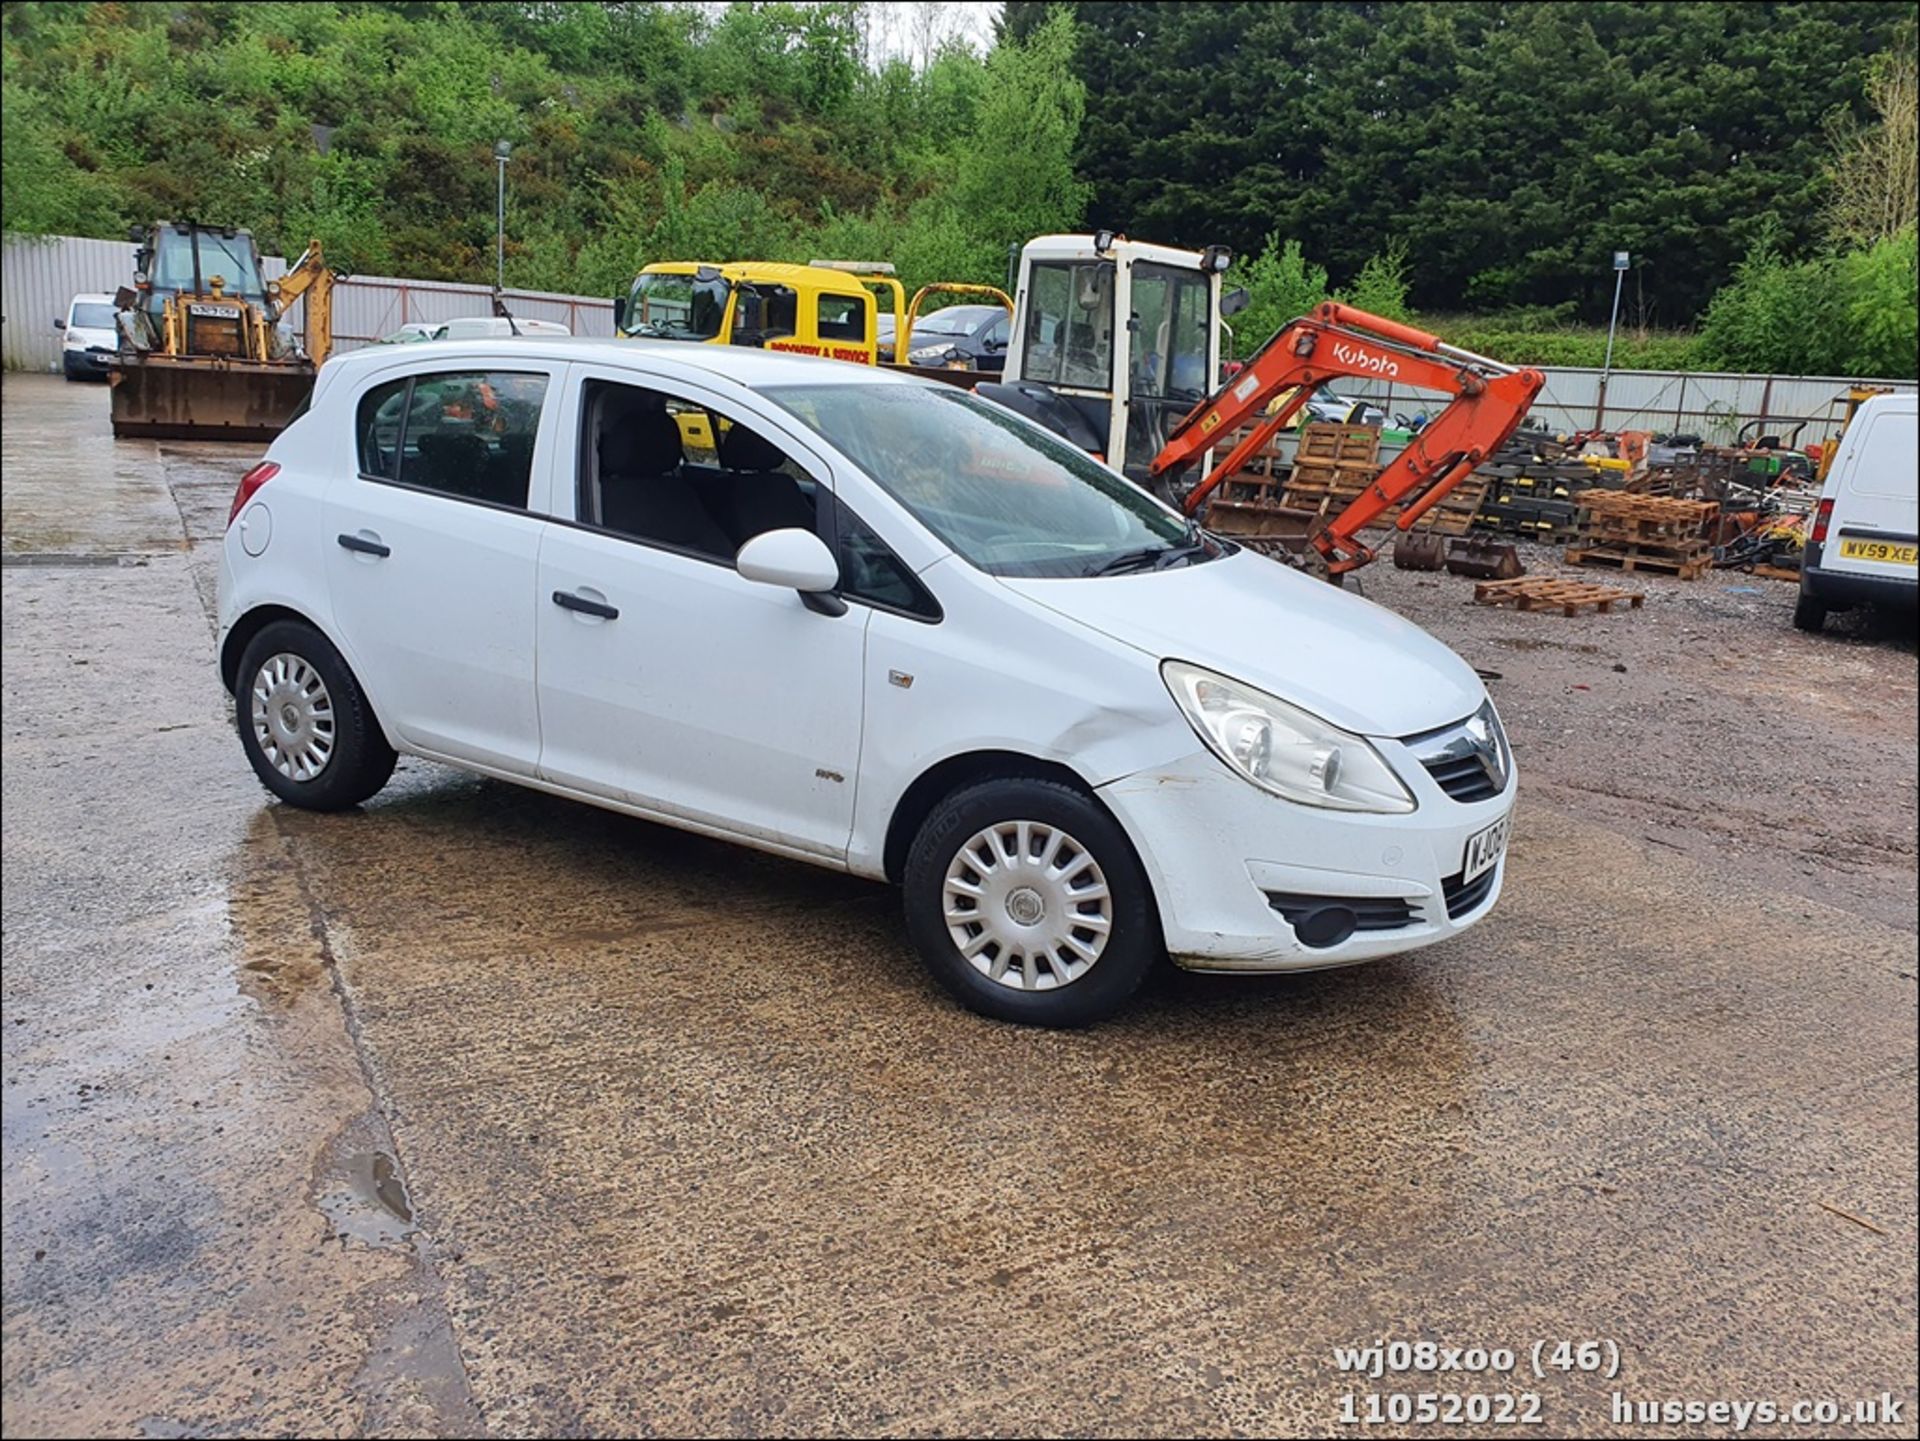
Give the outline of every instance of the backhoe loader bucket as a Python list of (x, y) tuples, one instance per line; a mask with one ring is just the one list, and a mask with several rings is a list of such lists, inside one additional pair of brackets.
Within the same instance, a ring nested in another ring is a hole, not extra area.
[(1396, 540), (1393, 551), (1394, 568), (1422, 571), (1439, 571), (1445, 563), (1445, 538), (1434, 532), (1409, 532), (1402, 535)]
[(115, 437), (263, 442), (281, 433), (312, 389), (316, 368), (308, 362), (265, 363), (149, 354), (140, 359), (117, 358), (110, 371), (112, 431)]
[(1480, 538), (1454, 539), (1446, 555), (1445, 568), (1451, 574), (1482, 580), (1501, 580), (1517, 578), (1526, 572), (1514, 545)]

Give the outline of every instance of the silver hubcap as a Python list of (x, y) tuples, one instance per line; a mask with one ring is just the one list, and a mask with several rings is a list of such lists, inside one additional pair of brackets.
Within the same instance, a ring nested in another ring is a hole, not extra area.
[(304, 659), (288, 652), (271, 656), (256, 673), (251, 693), (251, 719), (255, 736), (268, 761), (283, 775), (297, 781), (312, 781), (329, 763), (335, 741), (335, 722), (330, 695), (318, 672)]
[(947, 871), (943, 889), (944, 917), (955, 945), (973, 968), (993, 981), (1017, 990), (1050, 990), (1073, 982), (1097, 962), (1112, 933), (1112, 899), (1105, 876), (1086, 848), (1057, 827), (1034, 821), (1007, 821), (979, 831), (957, 851)]

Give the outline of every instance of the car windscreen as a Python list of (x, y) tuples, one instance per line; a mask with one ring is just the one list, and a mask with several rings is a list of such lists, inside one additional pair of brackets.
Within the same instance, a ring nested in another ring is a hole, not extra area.
[(990, 319), (1005, 313), (998, 307), (974, 306), (958, 306), (937, 311), (915, 320), (912, 333), (916, 339), (924, 335), (959, 336), (971, 335)]
[(621, 329), (628, 336), (706, 341), (719, 335), (725, 316), (729, 292), (728, 283), (722, 278), (703, 279), (693, 274), (642, 273), (631, 289)]
[(74, 304), (72, 308), (69, 323), (71, 328), (112, 330), (115, 326), (115, 310), (111, 304), (100, 302)]
[(953, 387), (932, 385), (817, 384), (766, 388), (763, 393), (839, 449), (956, 552), (984, 572), (1006, 576), (1075, 577), (1206, 559), (1224, 550), (1178, 516), (1068, 443), (994, 404)]

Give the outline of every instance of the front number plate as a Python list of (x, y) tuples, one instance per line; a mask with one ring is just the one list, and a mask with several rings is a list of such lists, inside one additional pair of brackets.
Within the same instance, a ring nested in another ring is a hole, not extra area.
[(1463, 860), (1462, 884), (1471, 881), (1497, 863), (1503, 855), (1507, 845), (1511, 824), (1511, 812), (1506, 816), (1468, 839)]
[(1920, 550), (1915, 544), (1848, 538), (1843, 538), (1840, 548), (1841, 558), (1880, 562), (1913, 567), (1920, 556)]

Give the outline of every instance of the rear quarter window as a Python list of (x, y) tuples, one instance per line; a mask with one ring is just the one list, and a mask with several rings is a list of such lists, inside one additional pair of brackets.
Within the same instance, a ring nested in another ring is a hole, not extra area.
[(473, 371), (419, 375), (378, 385), (362, 395), (355, 415), (360, 474), (452, 497), (521, 509), (527, 508), (534, 446), (548, 382), (545, 375), (502, 371)]

